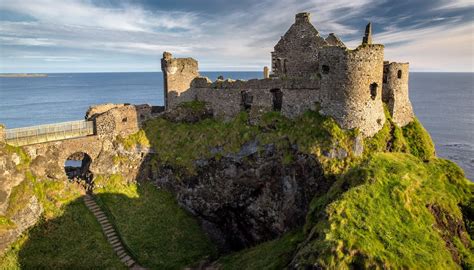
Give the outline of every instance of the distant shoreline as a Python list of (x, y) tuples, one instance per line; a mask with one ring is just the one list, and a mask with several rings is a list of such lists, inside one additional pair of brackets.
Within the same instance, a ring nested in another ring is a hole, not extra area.
[(48, 77), (48, 75), (47, 74), (31, 73), (3, 73), (5, 74), (0, 74), (0, 78), (37, 78)]

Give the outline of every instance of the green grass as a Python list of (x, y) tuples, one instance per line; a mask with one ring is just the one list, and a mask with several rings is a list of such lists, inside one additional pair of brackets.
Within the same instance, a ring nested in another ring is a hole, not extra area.
[(0, 269), (77, 269), (78, 266), (82, 269), (125, 269), (106, 240), (105, 236), (103, 235), (99, 224), (83, 203), (82, 198), (72, 202), (66, 206), (61, 216), (48, 220), (42, 220), (36, 225), (21, 239), (17, 241), (0, 261)]
[(409, 146), (410, 153), (424, 160), (428, 160), (435, 157), (435, 148), (431, 138), (428, 132), (424, 128), (419, 121), (415, 117), (414, 121), (413, 121), (403, 128), (403, 133)]
[[(440, 233), (434, 225), (436, 220), (427, 207), (432, 204), (438, 205), (457, 220), (462, 220), (462, 215), (458, 205), (469, 200), (472, 196), (471, 191), (473, 184), (464, 178), (462, 171), (453, 162), (437, 159), (425, 164), (411, 154), (374, 154), (367, 164), (341, 177), (325, 197), (314, 200), (306, 226), (307, 233), (313, 235), (310, 242), (299, 252), (300, 263), (320, 265), (324, 268), (339, 269), (365, 268), (422, 269), (455, 269), (460, 267), (454, 261)], [(471, 240), (470, 248), (462, 245), (458, 238), (454, 236), (453, 240), (465, 266), (474, 267), (473, 245)]]
[(294, 251), (299, 243), (303, 240), (303, 234), (300, 230), (296, 231), (290, 232), (278, 239), (266, 242), (257, 246), (224, 256), (219, 259), (216, 263), (224, 270), (237, 270), (244, 269), (249, 270), (280, 269), (284, 269), (291, 259)]
[(167, 191), (158, 189), (150, 183), (123, 185), (119, 176), (114, 176), (110, 185), (106, 185), (97, 192), (101, 204), (107, 208), (114, 222), (126, 244), (142, 265), (154, 269), (180, 269), (207, 257), (212, 257), (216, 255), (216, 250), (199, 226), (198, 222), (191, 216), (179, 207), (173, 195)]
[[(301, 151), (318, 156), (329, 172), (338, 172), (352, 162), (352, 149), (354, 138), (358, 131), (343, 131), (332, 118), (322, 116), (316, 112), (310, 111), (293, 120), (287, 118), (276, 112), (271, 112), (263, 115), (257, 125), (250, 125), (247, 113), (240, 114), (230, 122), (224, 122), (213, 119), (206, 119), (196, 123), (175, 123), (161, 118), (152, 120), (146, 123), (145, 132), (150, 143), (158, 155), (160, 164), (171, 166), (184, 175), (191, 175), (196, 174), (194, 160), (212, 157), (239, 151), (246, 142), (256, 140), (264, 144), (273, 143), (284, 148), (291, 144), (297, 144)], [(344, 161), (325, 158), (322, 153), (335, 147), (344, 148), (350, 155)], [(212, 154), (211, 149), (222, 149), (222, 153)]]

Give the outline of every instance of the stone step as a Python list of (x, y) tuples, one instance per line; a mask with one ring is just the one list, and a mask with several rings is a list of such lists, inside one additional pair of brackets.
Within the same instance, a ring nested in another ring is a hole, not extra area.
[(111, 229), (104, 230), (104, 232), (106, 235), (111, 234), (116, 234), (115, 229), (113, 228), (109, 228)]
[(118, 236), (113, 236), (109, 238), (108, 236), (108, 238), (109, 242), (116, 241), (114, 240), (119, 240)]
[(113, 229), (112, 225), (109, 223), (107, 224), (101, 224), (103, 231), (110, 229)]
[(120, 257), (121, 262), (125, 263), (130, 260), (133, 259), (128, 255), (123, 256), (121, 259)]
[(123, 247), (122, 243), (119, 241), (117, 242), (113, 243), (109, 243), (113, 246), (112, 247), (116, 248), (114, 247)]
[(134, 265), (135, 263), (136, 262), (132, 259), (131, 259), (125, 263), (128, 267), (130, 267)]
[(113, 245), (116, 243), (120, 243), (120, 241), (117, 237), (117, 239), (111, 240), (108, 242)]
[(127, 253), (123, 248), (118, 251), (116, 251), (117, 256), (120, 257), (124, 255), (122, 254), (127, 254)]
[(105, 216), (101, 217), (97, 217), (97, 219), (99, 222), (104, 221), (106, 220), (107, 222), (108, 220), (109, 219)]
[(93, 214), (97, 217), (95, 218), (106, 218), (106, 215), (102, 213), (97, 213), (99, 214)]
[(117, 236), (116, 232), (113, 230), (109, 232), (105, 232), (105, 235), (110, 238), (116, 236)]

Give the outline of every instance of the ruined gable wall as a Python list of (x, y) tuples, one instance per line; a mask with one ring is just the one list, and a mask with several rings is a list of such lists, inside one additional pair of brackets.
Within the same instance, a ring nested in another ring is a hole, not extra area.
[(320, 37), (318, 32), (311, 23), (309, 13), (301, 13), (296, 15), (296, 19), (294, 23), (281, 39), (275, 47), (272, 53), (272, 71), (274, 76), (281, 77), (310, 77), (317, 73), (318, 65), (318, 55), (319, 49), (328, 43), (321, 37)]
[(414, 116), (412, 105), (409, 98), (408, 88), (409, 74), (409, 63), (394, 63), (388, 63), (384, 65), (383, 100), (387, 105), (392, 118), (393, 122), (402, 127), (406, 125), (412, 121)]
[(371, 136), (381, 129), (385, 121), (382, 100), (382, 85), (383, 69), (384, 49), (383, 45), (363, 45), (354, 50), (349, 50), (339, 47), (332, 46), (324, 47), (320, 53), (321, 87), (321, 113), (332, 116), (342, 127), (347, 129), (358, 128), (366, 136)]
[(199, 76), (198, 67), (198, 63), (195, 59), (191, 58), (173, 58), (171, 53), (165, 52), (161, 61), (164, 80), (164, 95), (165, 107), (167, 108), (174, 104), (176, 104), (176, 100), (182, 93), (187, 91), (190, 87), (193, 79)]

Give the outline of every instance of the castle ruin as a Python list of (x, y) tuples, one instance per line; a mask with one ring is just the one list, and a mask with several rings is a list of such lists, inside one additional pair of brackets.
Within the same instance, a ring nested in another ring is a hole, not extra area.
[(203, 101), (211, 105), (215, 117), (226, 119), (232, 118), (242, 111), (246, 111), (252, 114), (270, 111), (279, 111), (287, 117), (295, 117), (307, 110), (319, 110), (320, 113), (333, 117), (341, 127), (348, 129), (358, 128), (364, 136), (371, 136), (381, 129), (385, 121), (383, 103), (386, 103), (394, 122), (401, 127), (412, 121), (414, 115), (408, 95), (408, 63), (397, 63), (384, 61), (384, 45), (372, 43), (372, 25), (368, 23), (361, 45), (352, 51), (332, 32), (327, 38), (323, 38), (311, 23), (309, 13), (298, 13), (294, 23), (277, 44), (271, 54), (272, 66), (270, 75), (268, 68), (264, 69), (264, 79), (241, 80), (219, 79), (213, 82), (206, 77), (199, 77), (198, 62), (191, 58), (173, 58), (171, 53), (165, 52), (162, 59), (162, 68), (164, 79), (164, 93), (166, 109), (172, 109), (180, 103), (194, 100)]

